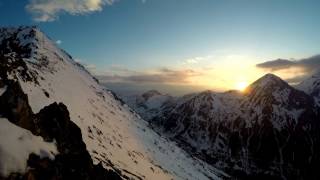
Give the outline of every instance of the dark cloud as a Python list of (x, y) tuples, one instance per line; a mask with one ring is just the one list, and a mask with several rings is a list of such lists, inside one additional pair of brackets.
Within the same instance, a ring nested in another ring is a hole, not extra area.
[(170, 69), (166, 68), (162, 68), (153, 73), (141, 73), (143, 72), (133, 74), (131, 75), (107, 75), (97, 76), (98, 79), (102, 82), (123, 82), (142, 83), (188, 83), (190, 77), (198, 76), (202, 75), (202, 73), (191, 69), (177, 70)]
[(305, 59), (297, 60), (292, 60), (280, 59), (269, 61), (259, 64), (255, 65), (259, 68), (265, 69), (269, 70), (274, 71), (282, 70), (290, 68), (295, 67), (303, 68), (306, 72), (311, 73), (315, 72), (316, 71), (320, 71), (320, 55), (316, 55)]
[(255, 65), (260, 68), (264, 68), (269, 69), (273, 71), (284, 69), (290, 68), (291, 67), (297, 65), (297, 62), (292, 61), (283, 59), (276, 59), (278, 60), (269, 61), (259, 64)]
[[(293, 60), (279, 59), (271, 61), (269, 61), (259, 64), (255, 65), (259, 68), (274, 72), (277, 71), (283, 71), (281, 72), (288, 70), (289, 74), (290, 73), (294, 75), (289, 78), (284, 79), (289, 83), (294, 84), (298, 84), (312, 75), (320, 71), (320, 55), (316, 55), (308, 58), (297, 60)], [(296, 70), (292, 68), (300, 68)]]

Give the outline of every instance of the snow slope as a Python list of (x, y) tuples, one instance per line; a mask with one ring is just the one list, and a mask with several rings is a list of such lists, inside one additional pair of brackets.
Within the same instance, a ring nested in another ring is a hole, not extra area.
[[(80, 65), (73, 61), (72, 57), (58, 47), (40, 31), (33, 27), (23, 27), (19, 28), (1, 28), (0, 42), (6, 40), (14, 41), (20, 46), (26, 49), (27, 54), (22, 57), (28, 67), (20, 67), (8, 72), (8, 76), (19, 81), (24, 91), (28, 96), (30, 104), (34, 113), (36, 113), (42, 108), (54, 102), (63, 102), (67, 107), (70, 113), (71, 120), (79, 126), (82, 132), (83, 139), (92, 158), (96, 164), (101, 163), (107, 168), (113, 167), (115, 169), (120, 170), (123, 175), (136, 179), (219, 179), (219, 176), (224, 176), (223, 172), (217, 170), (200, 160), (189, 156), (172, 142), (160, 136), (149, 128), (147, 124), (134, 113), (127, 106), (116, 100), (112, 93), (100, 86), (90, 74)], [(22, 52), (13, 52), (8, 55), (13, 59)]]

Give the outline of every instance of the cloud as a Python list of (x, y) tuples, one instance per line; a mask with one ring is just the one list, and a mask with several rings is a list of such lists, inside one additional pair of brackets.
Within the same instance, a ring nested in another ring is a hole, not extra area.
[(62, 42), (61, 40), (57, 40), (55, 43), (59, 45), (63, 43)]
[(33, 18), (34, 21), (41, 22), (46, 22), (53, 21), (59, 18), (59, 15), (63, 13), (67, 13), (73, 15), (81, 15), (90, 13), (98, 11), (101, 11), (104, 5), (111, 5), (117, 0), (29, 0), (29, 2), (26, 6), (26, 10), (32, 14)]
[(198, 62), (198, 60), (196, 59), (187, 59), (186, 62), (186, 64), (197, 64)]
[(187, 59), (183, 61), (183, 64), (187, 64), (191, 65), (194, 64), (198, 64), (202, 61), (208, 60), (212, 58), (212, 56), (198, 56), (200, 57), (195, 57)]
[(175, 70), (167, 68), (162, 68), (152, 72), (137, 72), (133, 74), (129, 75), (120, 75), (116, 74), (110, 75), (101, 75), (96, 77), (103, 83), (110, 82), (117, 82), (136, 83), (152, 83), (169, 84), (173, 83), (182, 84), (188, 84), (191, 77), (200, 76), (202, 75), (202, 73), (191, 69)]
[(287, 69), (295, 67), (299, 68), (303, 68), (306, 71), (312, 71), (312, 72), (316, 71), (320, 71), (320, 55), (316, 55), (311, 57), (299, 60), (293, 60), (279, 59), (271, 61), (269, 61), (259, 64), (255, 65), (259, 68), (266, 69), (273, 71), (275, 71)]
[(320, 71), (320, 55), (316, 55), (308, 58), (297, 60), (293, 60), (279, 59), (271, 61), (269, 61), (259, 64), (256, 65), (256, 67), (269, 71), (276, 72), (285, 72), (293, 74), (293, 76), (289, 78), (285, 79), (290, 83), (291, 83), (295, 84), (300, 82), (307, 78), (315, 73)]
[(269, 61), (259, 64), (255, 65), (259, 68), (270, 69), (271, 71), (275, 71), (283, 69), (286, 69), (291, 67), (297, 65), (297, 62), (292, 61), (283, 59), (276, 59), (278, 60)]
[(138, 73), (138, 72), (125, 67), (121, 65), (110, 65), (112, 66), (108, 69), (111, 71), (124, 74), (129, 74)]

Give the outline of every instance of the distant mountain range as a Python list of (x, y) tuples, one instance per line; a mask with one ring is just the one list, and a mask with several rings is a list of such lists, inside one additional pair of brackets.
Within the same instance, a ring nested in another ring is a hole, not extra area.
[(231, 174), (236, 179), (320, 179), (320, 102), (320, 73), (317, 73), (294, 88), (278, 77), (272, 74), (265, 75), (246, 88), (245, 92), (233, 91), (218, 93), (208, 91), (177, 97), (161, 94), (155, 90), (139, 95), (127, 97), (123, 96), (124, 101), (150, 123), (153, 128), (160, 133), (164, 134), (177, 142), (192, 155), (199, 157), (211, 164)]

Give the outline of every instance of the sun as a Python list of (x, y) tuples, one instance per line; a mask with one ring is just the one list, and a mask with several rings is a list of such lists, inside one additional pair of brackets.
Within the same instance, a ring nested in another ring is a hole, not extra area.
[(242, 82), (238, 82), (237, 81), (236, 86), (235, 88), (240, 91), (244, 91), (248, 85), (248, 83), (244, 81), (240, 81)]

